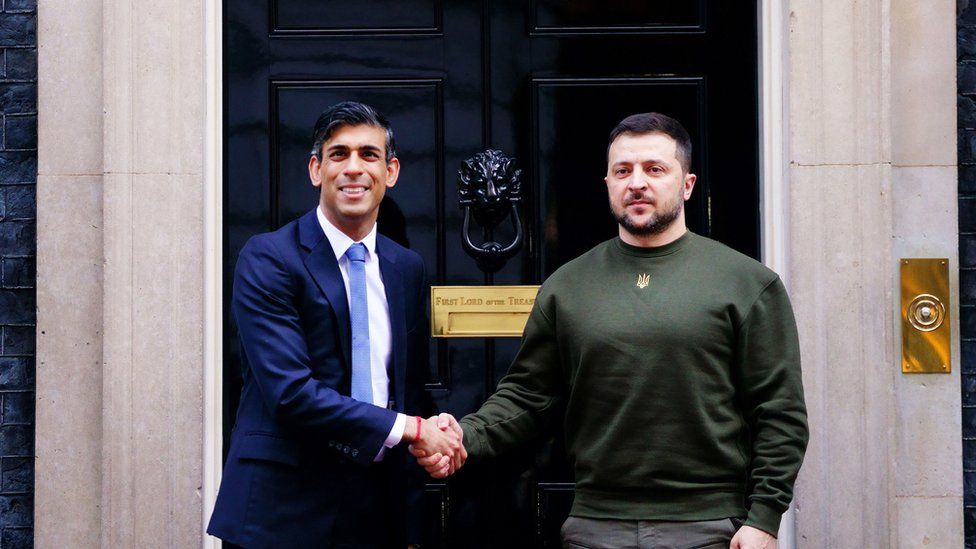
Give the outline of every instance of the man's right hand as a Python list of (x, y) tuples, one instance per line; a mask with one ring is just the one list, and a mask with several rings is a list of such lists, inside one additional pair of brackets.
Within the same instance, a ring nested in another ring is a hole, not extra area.
[(454, 418), (446, 414), (441, 415), (450, 417), (450, 421), (436, 416), (421, 420), (420, 424), (419, 439), (415, 425), (408, 426), (405, 430), (403, 439), (410, 443), (409, 450), (415, 457), (420, 455), (430, 457), (429, 461), (436, 462), (439, 466), (429, 468), (425, 467), (432, 476), (444, 469), (444, 474), (434, 478), (442, 478), (453, 472), (468, 457), (461, 441), (462, 437), (459, 426), (456, 430), (449, 427)]
[[(455, 418), (451, 414), (443, 413), (438, 416), (433, 416), (427, 420), (435, 423), (438, 430), (446, 434), (451, 434), (452, 441), (455, 436), (460, 446), (458, 451), (452, 454), (436, 451), (413, 442), (409, 447), (410, 453), (417, 458), (419, 464), (434, 478), (444, 478), (456, 472), (464, 463), (467, 458), (467, 452), (463, 445), (463, 432)], [(422, 442), (426, 435), (422, 434)]]

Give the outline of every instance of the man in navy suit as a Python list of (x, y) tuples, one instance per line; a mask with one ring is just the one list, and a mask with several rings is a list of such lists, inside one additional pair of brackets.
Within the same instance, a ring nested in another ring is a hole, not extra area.
[(395, 186), (400, 167), (389, 122), (369, 106), (346, 101), (324, 111), (315, 125), (309, 171), (312, 184), (321, 190), (319, 207), (276, 231), (251, 237), (240, 253), (235, 273), (232, 308), (239, 329), (243, 367), (242, 395), (220, 489), (208, 533), (243, 547), (401, 548), (420, 544), (422, 471), (411, 463), (405, 447), (409, 443), (447, 461), (464, 459), (458, 432), (438, 429), (435, 417), (420, 419), (433, 409), (424, 387), (428, 369), (428, 330), (424, 306), (425, 275), (421, 256), (376, 233), (376, 218), (386, 189)]

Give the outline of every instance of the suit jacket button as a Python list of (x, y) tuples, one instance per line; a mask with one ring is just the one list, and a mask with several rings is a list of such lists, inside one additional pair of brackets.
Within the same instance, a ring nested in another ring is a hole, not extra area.
[(351, 456), (353, 457), (357, 457), (359, 453), (357, 449), (353, 449), (351, 452)]
[(335, 447), (335, 442), (334, 440), (330, 440), (328, 444), (330, 449)]
[(346, 446), (343, 448), (343, 452), (347, 454), (350, 452), (350, 447)]

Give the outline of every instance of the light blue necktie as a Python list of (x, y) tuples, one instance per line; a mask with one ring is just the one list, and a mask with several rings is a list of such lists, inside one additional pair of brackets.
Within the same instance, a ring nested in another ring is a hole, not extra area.
[(373, 403), (372, 395), (370, 357), (369, 322), (365, 268), (365, 261), (367, 250), (363, 243), (355, 243), (349, 247), (345, 254), (349, 261), (348, 275), (349, 279), (350, 307), (350, 317), (352, 336), (352, 369), (351, 392), (352, 398), (364, 402)]

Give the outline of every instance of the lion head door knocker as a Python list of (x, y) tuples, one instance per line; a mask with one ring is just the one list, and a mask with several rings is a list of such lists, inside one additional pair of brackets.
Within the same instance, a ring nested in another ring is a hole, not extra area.
[[(493, 273), (502, 268), (507, 260), (519, 252), (523, 238), (523, 232), (517, 209), (521, 190), (521, 170), (515, 168), (515, 160), (498, 150), (488, 149), (464, 161), (458, 171), (460, 207), (464, 210), (462, 248), (475, 259), (480, 269), (486, 273)], [(514, 240), (506, 245), (493, 241), (493, 231), (509, 215), (515, 232)], [(470, 236), (470, 223), (472, 215), (483, 230), (484, 242), (480, 245), (475, 245)]]

